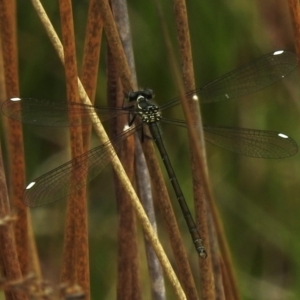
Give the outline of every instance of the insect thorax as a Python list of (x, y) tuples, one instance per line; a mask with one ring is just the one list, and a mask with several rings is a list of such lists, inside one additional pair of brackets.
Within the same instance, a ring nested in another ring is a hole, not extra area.
[(161, 113), (158, 106), (156, 105), (151, 101), (154, 96), (153, 93), (154, 92), (150, 89), (146, 89), (142, 90), (133, 92), (129, 92), (127, 95), (129, 102), (135, 102), (135, 107), (136, 111), (139, 115), (141, 118), (143, 123), (154, 123), (160, 121), (162, 118)]
[(146, 123), (152, 123), (160, 121), (162, 117), (158, 107), (155, 105), (151, 104), (151, 106), (149, 106), (140, 111), (139, 113), (141, 117), (143, 122)]
[(136, 101), (136, 106), (143, 122), (146, 123), (152, 123), (160, 121), (162, 117), (158, 106), (153, 103), (143, 96), (139, 96)]

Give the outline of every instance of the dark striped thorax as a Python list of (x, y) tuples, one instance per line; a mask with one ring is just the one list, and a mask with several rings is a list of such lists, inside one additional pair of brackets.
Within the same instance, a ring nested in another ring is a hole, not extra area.
[(147, 124), (152, 123), (158, 122), (162, 119), (161, 113), (158, 106), (151, 101), (153, 97), (153, 91), (150, 89), (144, 89), (146, 90), (142, 90), (134, 92), (128, 92), (127, 97), (129, 102), (135, 102), (135, 110), (140, 116), (142, 120), (142, 122)]

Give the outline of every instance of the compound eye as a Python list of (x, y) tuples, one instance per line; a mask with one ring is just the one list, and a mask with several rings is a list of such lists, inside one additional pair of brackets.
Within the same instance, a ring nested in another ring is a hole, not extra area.
[(153, 90), (151, 89), (145, 89), (143, 92), (143, 96), (149, 100), (153, 98)]
[(125, 95), (129, 102), (134, 101), (136, 101), (138, 96), (138, 93), (133, 91), (132, 91), (130, 92), (129, 92)]

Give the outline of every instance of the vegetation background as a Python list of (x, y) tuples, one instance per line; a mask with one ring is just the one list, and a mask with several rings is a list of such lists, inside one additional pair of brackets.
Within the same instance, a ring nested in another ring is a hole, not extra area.
[[(207, 144), (207, 152), (211, 182), (216, 201), (223, 220), (233, 258), (242, 299), (300, 299), (300, 243), (298, 238), (300, 230), (300, 184), (299, 155), (281, 160), (268, 160), (243, 157)], [(294, 51), (293, 33), (286, 1), (223, 1), (215, 0), (210, 2), (188, 1), (187, 5), (197, 86), (201, 86), (234, 69), (266, 53), (281, 49)], [(242, 98), (201, 106), (204, 123), (209, 124), (272, 130), (284, 132), (300, 143), (299, 100), (299, 76), (296, 70), (285, 79), (262, 91)], [(66, 98), (65, 77), (64, 70), (30, 2), (17, 1), (17, 23), (20, 85), (21, 97), (61, 99)], [(117, 264), (117, 211), (110, 166), (89, 185), (89, 216), (91, 283), (91, 294), (93, 299), (113, 299), (115, 295)], [(162, 104), (178, 95), (171, 67), (166, 63), (168, 55), (153, 1), (129, 1), (128, 6), (139, 87), (151, 87), (155, 91), (157, 104)], [(28, 181), (69, 160), (69, 130), (29, 126), (24, 126), (24, 134), (27, 176)], [(32, 210), (33, 220), (39, 253), (43, 266), (44, 277), (55, 281), (59, 276), (62, 248), (65, 202), (61, 202)], [(163, 132), (166, 146), (187, 199), (192, 199), (189, 156), (186, 130), (170, 126), (163, 126)], [(86, 21), (89, 1), (73, 1), (73, 9), (79, 70), (81, 65)], [(105, 105), (106, 93), (106, 43), (103, 42), (96, 105)], [(192, 268), (197, 265), (197, 258), (182, 216), (174, 198), (174, 207), (186, 245)], [(175, 32), (172, 2), (163, 3), (165, 19), (173, 42), (175, 55), (179, 55)], [(57, 1), (44, 1), (45, 8), (58, 33), (61, 33), (59, 10)], [(147, 272), (143, 250), (143, 239), (140, 238), (141, 272)], [(171, 111), (175, 117), (182, 116), (180, 107)], [(159, 237), (164, 241), (165, 230), (159, 228)], [(94, 138), (92, 146), (98, 145), (98, 141)], [(163, 243), (168, 251), (168, 240)]]

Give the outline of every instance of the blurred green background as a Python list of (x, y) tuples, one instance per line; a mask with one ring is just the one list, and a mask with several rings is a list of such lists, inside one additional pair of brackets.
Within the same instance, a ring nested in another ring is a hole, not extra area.
[[(298, 238), (300, 230), (300, 184), (300, 155), (280, 160), (268, 160), (243, 157), (207, 144), (207, 152), (210, 176), (215, 198), (223, 220), (233, 258), (242, 299), (252, 300), (267, 299), (300, 299), (300, 243)], [(189, 0), (187, 4), (197, 87), (200, 87), (223, 74), (264, 54), (278, 49), (295, 50), (287, 3), (283, 1), (223, 1), (215, 0), (207, 2)], [(280, 131), (292, 136), (299, 145), (299, 76), (296, 70), (285, 79), (262, 91), (242, 98), (201, 106), (205, 124), (223, 125)], [(29, 1), (17, 1), (20, 96), (60, 100), (65, 98), (66, 93), (63, 68), (34, 10)], [(117, 252), (117, 213), (110, 167), (106, 169), (90, 186), (90, 250), (92, 299), (115, 299)], [(138, 82), (141, 87), (150, 87), (155, 91), (157, 103), (162, 104), (178, 95), (171, 68), (166, 62), (168, 57), (153, 1), (132, 1), (128, 2)], [(68, 130), (28, 126), (24, 126), (24, 136), (26, 153), (27, 181), (48, 171), (69, 159)], [(32, 210), (39, 251), (45, 277), (51, 280), (58, 280), (61, 256), (64, 224), (64, 201), (52, 205)], [(189, 156), (187, 145), (187, 135), (184, 129), (164, 125), (163, 134), (175, 169), (187, 199), (192, 199)], [(73, 5), (79, 71), (81, 66), (84, 36), (87, 17), (88, 1), (72, 1)], [(197, 282), (197, 259), (181, 214), (174, 198), (174, 206)], [(105, 56), (106, 42), (103, 42), (96, 103), (105, 106), (106, 85)], [(178, 51), (172, 3), (164, 3), (165, 20), (169, 28), (176, 56)], [(53, 1), (44, 1), (45, 8), (58, 33), (60, 34), (60, 21), (58, 4)], [(142, 237), (140, 241), (142, 278), (148, 286), (147, 268)], [(172, 258), (163, 227), (159, 234)], [(181, 116), (180, 108), (172, 112), (176, 116)], [(149, 291), (145, 290), (145, 298), (149, 297)], [(92, 145), (98, 145), (98, 141), (94, 139)]]

